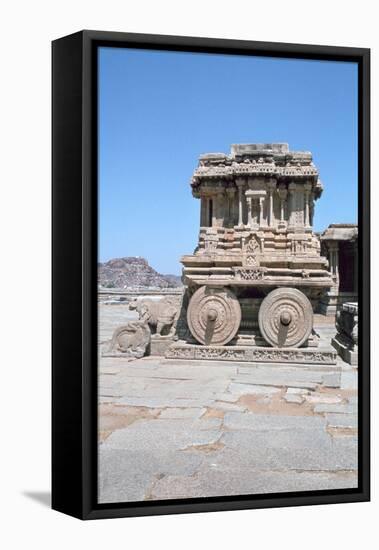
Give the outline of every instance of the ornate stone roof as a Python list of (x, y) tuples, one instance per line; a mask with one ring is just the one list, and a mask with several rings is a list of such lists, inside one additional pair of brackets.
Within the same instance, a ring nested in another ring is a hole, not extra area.
[(273, 143), (271, 144), (235, 144), (231, 146), (231, 151), (229, 155), (222, 153), (212, 153), (201, 155), (199, 159), (199, 164), (192, 177), (191, 184), (194, 189), (205, 180), (232, 180), (237, 177), (271, 177), (280, 181), (288, 180), (300, 182), (311, 181), (316, 189), (321, 193), (322, 185), (318, 177), (318, 171), (312, 161), (312, 154), (308, 152), (290, 151), (287, 143)]

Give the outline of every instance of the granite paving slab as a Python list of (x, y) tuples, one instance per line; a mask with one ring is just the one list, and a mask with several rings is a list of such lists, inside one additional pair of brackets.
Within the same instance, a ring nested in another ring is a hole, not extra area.
[(305, 430), (309, 430), (315, 433), (323, 430), (326, 426), (326, 420), (320, 416), (295, 416), (273, 415), (268, 415), (249, 413), (230, 412), (225, 415), (224, 420), (224, 424), (225, 428), (239, 430), (244, 429), (252, 431), (269, 431), (271, 434), (273, 431), (284, 430), (295, 431), (300, 429)]
[(211, 497), (246, 494), (263, 494), (275, 492), (309, 491), (314, 490), (339, 489), (357, 487), (357, 475), (353, 472), (332, 472), (328, 473), (314, 472), (295, 472), (257, 471), (251, 470), (244, 472), (244, 476), (239, 475), (234, 469), (225, 470), (208, 469), (196, 475), (188, 476), (167, 476), (157, 481), (152, 490), (152, 497), (156, 499), (181, 498), (192, 498), (201, 497), (205, 494)]
[(180, 453), (169, 452), (163, 448), (159, 454), (147, 446), (143, 450), (131, 448), (112, 448), (102, 445), (99, 451), (99, 488), (98, 497), (100, 502), (104, 503), (129, 501), (128, 502), (145, 500), (149, 498), (149, 488), (153, 482), (163, 476), (170, 474), (187, 476), (193, 474), (200, 465), (202, 460), (201, 456), (182, 452)]
[(165, 419), (143, 420), (134, 423), (126, 428), (114, 431), (105, 441), (102, 446), (105, 448), (139, 450), (145, 452), (159, 451), (163, 449), (167, 451), (168, 449), (179, 450), (196, 445), (202, 445), (214, 443), (221, 437), (222, 433), (219, 429), (221, 425), (221, 420), (217, 418), (208, 418), (201, 420), (185, 419)]
[(326, 414), (326, 418), (327, 422), (330, 427), (343, 428), (358, 428), (358, 418), (356, 414), (334, 414)]

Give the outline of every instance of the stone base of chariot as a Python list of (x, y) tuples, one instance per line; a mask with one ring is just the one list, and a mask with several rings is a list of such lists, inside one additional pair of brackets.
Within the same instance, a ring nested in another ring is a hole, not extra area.
[(325, 365), (334, 366), (339, 370), (336, 366), (337, 362), (337, 353), (333, 350), (329, 350), (302, 348), (282, 348), (239, 346), (211, 346), (191, 344), (184, 342), (176, 342), (166, 350), (165, 357), (169, 359), (202, 360), (229, 361), (236, 361), (256, 363), (300, 364), (303, 365)]
[(154, 356), (165, 356), (165, 355), (171, 345), (172, 346), (176, 339), (172, 336), (166, 336), (152, 335), (150, 342), (149, 355)]

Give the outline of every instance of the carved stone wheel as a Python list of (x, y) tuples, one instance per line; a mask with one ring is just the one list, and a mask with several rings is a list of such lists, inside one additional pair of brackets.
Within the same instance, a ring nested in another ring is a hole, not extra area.
[(262, 302), (259, 310), (258, 319), (260, 331), (267, 342), (274, 347), (299, 347), (308, 339), (311, 333), (313, 325), (313, 312), (311, 304), (309, 300), (301, 291), (291, 288), (279, 288), (270, 292)]
[(194, 338), (199, 342), (206, 345), (225, 345), (236, 335), (241, 321), (241, 309), (237, 297), (228, 289), (224, 288), (216, 289), (203, 286), (196, 291), (190, 300), (187, 312), (187, 320), (189, 328)]

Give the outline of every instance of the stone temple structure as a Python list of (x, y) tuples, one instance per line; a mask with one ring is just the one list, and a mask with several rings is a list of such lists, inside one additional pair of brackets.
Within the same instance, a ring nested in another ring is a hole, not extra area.
[(286, 143), (233, 145), (229, 155), (218, 153), (202, 155), (191, 182), (193, 196), (201, 201), (200, 227), (198, 245), (193, 254), (182, 257), (184, 283), (187, 289), (177, 329), (179, 339), (166, 351), (166, 358), (232, 359), (250, 361), (335, 364), (335, 352), (318, 348), (318, 338), (313, 329), (313, 312), (320, 300), (335, 284), (328, 267), (328, 260), (320, 254), (320, 242), (312, 227), (315, 205), (323, 190), (311, 153), (291, 151)]
[(343, 304), (347, 302), (357, 302), (358, 298), (358, 265), (359, 261), (358, 252), (358, 228), (357, 224), (339, 224), (330, 224), (326, 230), (320, 235), (321, 245), (321, 251), (329, 260), (329, 268), (331, 272), (333, 280), (333, 285), (329, 291), (321, 297), (320, 306), (320, 311), (327, 315), (334, 315), (341, 309)]

